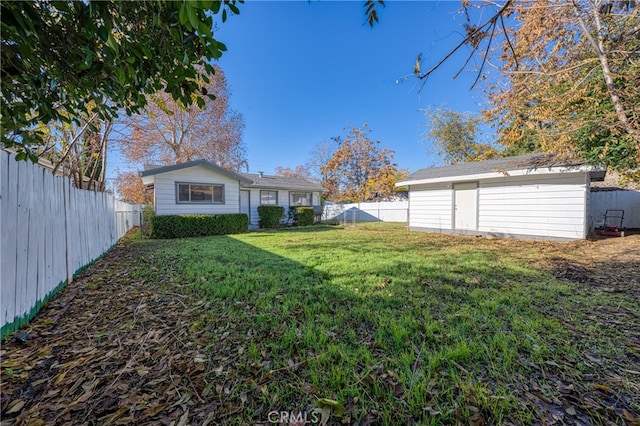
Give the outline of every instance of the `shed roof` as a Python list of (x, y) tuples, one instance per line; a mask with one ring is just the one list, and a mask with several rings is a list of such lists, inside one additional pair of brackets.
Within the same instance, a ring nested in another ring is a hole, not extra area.
[(497, 177), (512, 175), (552, 173), (565, 172), (584, 172), (595, 170), (602, 172), (604, 178), (604, 169), (591, 166), (585, 162), (566, 159), (544, 153), (536, 153), (512, 157), (505, 157), (482, 161), (464, 163), (447, 166), (421, 169), (409, 175), (402, 181), (397, 183), (396, 186), (426, 183)]

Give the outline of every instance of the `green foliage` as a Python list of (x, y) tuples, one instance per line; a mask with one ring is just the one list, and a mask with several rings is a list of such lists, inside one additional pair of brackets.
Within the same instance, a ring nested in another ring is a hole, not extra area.
[(261, 228), (278, 228), (281, 224), (284, 217), (284, 207), (280, 206), (270, 205), (262, 205), (258, 206), (259, 222)]
[(184, 105), (204, 104), (203, 96), (214, 97), (201, 89), (199, 81), (209, 82), (207, 75), (213, 72), (212, 60), (220, 58), (227, 47), (213, 37), (214, 15), (221, 13), (223, 23), (229, 13), (239, 14), (236, 4), (242, 0), (170, 2), (106, 0), (86, 2), (7, 1), (1, 3), (1, 56), (2, 70), (0, 111), (3, 144), (18, 148), (17, 159), (34, 158), (33, 150), (43, 145), (44, 132), (36, 124), (57, 121), (69, 123), (82, 115), (96, 113), (101, 120), (113, 118), (122, 107), (129, 114), (140, 111), (146, 104), (146, 95), (162, 90)]
[(577, 150), (584, 159), (593, 164), (607, 164), (611, 169), (621, 171), (629, 171), (638, 167), (637, 159), (640, 155), (638, 145), (631, 135), (627, 134), (614, 135), (610, 129), (595, 125), (591, 125), (584, 128), (577, 132), (575, 142)]
[(294, 221), (298, 226), (302, 226), (313, 225), (315, 218), (315, 211), (313, 207), (303, 206), (291, 206), (290, 209), (290, 213), (293, 213)]
[(428, 129), (425, 135), (425, 139), (430, 142), (434, 143), (438, 150), (438, 154), (443, 156), (446, 163), (453, 164), (487, 159), (497, 155), (497, 151), (489, 144), (476, 143), (476, 139), (480, 120), (472, 115), (451, 110), (438, 108), (440, 109), (428, 110), (425, 113), (427, 120), (426, 125)]
[(384, 8), (384, 0), (366, 0), (365, 5), (364, 3), (366, 20), (370, 27), (372, 27), (379, 22), (378, 15), (376, 9), (376, 4), (381, 4)]
[(248, 218), (246, 214), (221, 214), (219, 215), (182, 215), (152, 216), (151, 222), (152, 230), (152, 238), (167, 239), (233, 234), (248, 232)]
[(151, 237), (153, 234), (153, 222), (155, 215), (154, 206), (150, 204), (146, 204), (142, 209), (142, 220), (141, 235), (144, 237)]

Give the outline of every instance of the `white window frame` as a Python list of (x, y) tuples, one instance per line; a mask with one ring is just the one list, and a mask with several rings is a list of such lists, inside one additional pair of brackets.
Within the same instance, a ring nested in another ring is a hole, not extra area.
[[(208, 183), (192, 182), (176, 182), (175, 186), (176, 200), (176, 204), (225, 204), (225, 185), (223, 184)], [(206, 186), (211, 187), (211, 191), (212, 197), (211, 201), (207, 200), (191, 200), (191, 186)], [(189, 185), (189, 201), (180, 201), (180, 185)], [(218, 187), (221, 188), (221, 200), (215, 200), (215, 194), (214, 187)]]
[[(311, 192), (297, 191), (291, 191), (290, 194), (290, 206), (313, 206), (313, 193)], [(293, 203), (295, 194), (304, 194), (306, 198), (307, 198), (309, 203), (307, 204), (297, 204)]]
[[(263, 205), (278, 205), (278, 191), (276, 190), (261, 190), (260, 193), (260, 204)], [(266, 193), (274, 193), (275, 195), (275, 203), (265, 203), (263, 200), (263, 194)]]

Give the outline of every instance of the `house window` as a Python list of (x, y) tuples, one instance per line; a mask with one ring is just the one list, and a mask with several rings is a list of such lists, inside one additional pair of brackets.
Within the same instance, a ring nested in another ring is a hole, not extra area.
[(261, 204), (264, 205), (277, 205), (278, 203), (278, 196), (277, 198), (278, 192), (276, 191), (272, 191), (262, 190), (261, 192), (260, 190)]
[(297, 192), (290, 192), (290, 206), (312, 206), (312, 198), (311, 193)]
[(183, 183), (176, 183), (177, 199), (177, 203), (197, 203), (224, 204), (224, 185), (220, 184)]

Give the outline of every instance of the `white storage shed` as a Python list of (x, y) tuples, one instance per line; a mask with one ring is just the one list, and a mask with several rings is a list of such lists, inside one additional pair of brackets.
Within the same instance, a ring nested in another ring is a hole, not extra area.
[(417, 170), (395, 186), (409, 186), (409, 226), (411, 230), (487, 235), (506, 237), (549, 239), (582, 239), (587, 236), (591, 225), (589, 215), (590, 181), (604, 179), (605, 169), (583, 163), (564, 161), (546, 154), (532, 154), (523, 156), (502, 158)]

